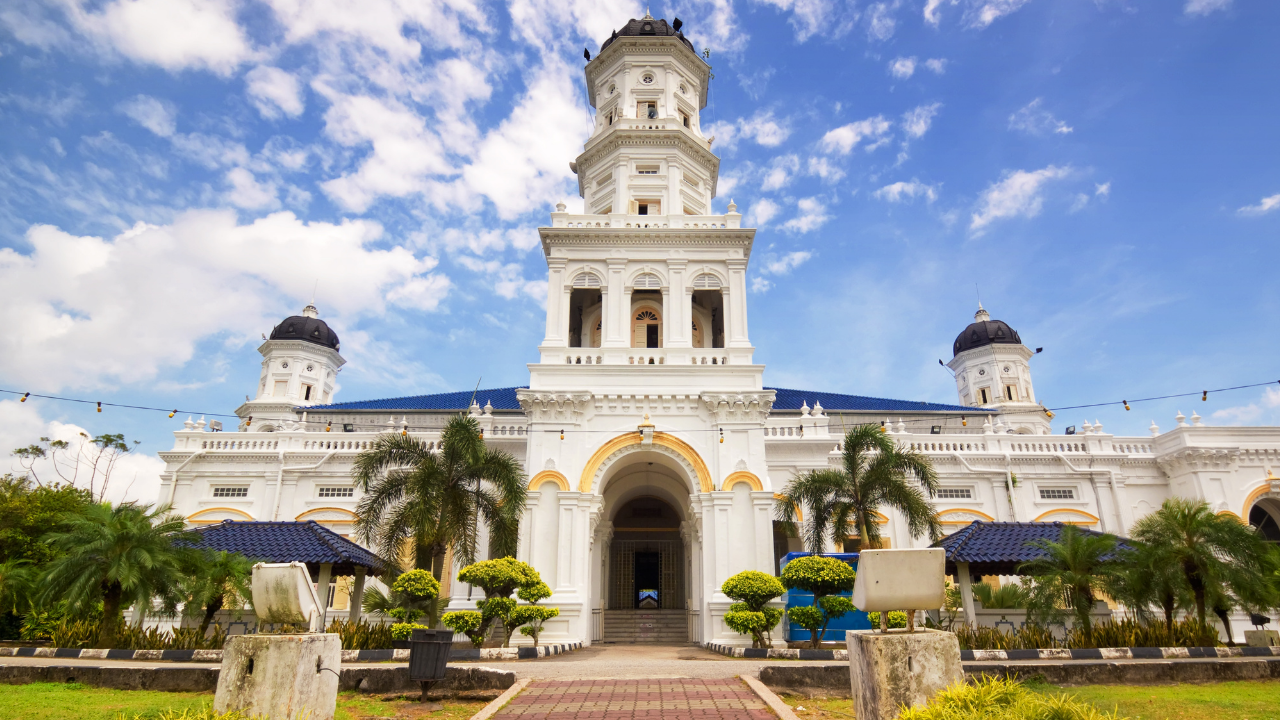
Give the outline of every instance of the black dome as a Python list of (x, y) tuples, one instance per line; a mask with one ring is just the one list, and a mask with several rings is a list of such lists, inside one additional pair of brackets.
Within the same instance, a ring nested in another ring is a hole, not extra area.
[(270, 340), (298, 340), (308, 342), (339, 350), (340, 344), (337, 334), (322, 320), (318, 318), (318, 313), (314, 306), (308, 305), (303, 315), (288, 317), (275, 327), (269, 337)]
[(603, 42), (600, 48), (601, 53), (616, 39), (621, 36), (675, 36), (691, 51), (697, 53), (692, 44), (687, 38), (664, 19), (655, 19), (647, 14), (643, 19), (632, 19), (619, 30), (614, 32), (611, 37)]
[(953, 344), (953, 356), (957, 355), (964, 351), (993, 344), (1022, 344), (1017, 332), (1005, 322), (998, 320), (992, 321), (987, 313), (981, 306), (975, 317), (975, 322), (966, 327), (956, 338)]

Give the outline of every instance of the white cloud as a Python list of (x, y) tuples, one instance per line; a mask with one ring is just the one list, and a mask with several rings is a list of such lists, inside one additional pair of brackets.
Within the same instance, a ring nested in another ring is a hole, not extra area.
[(1094, 197), (1104, 201), (1109, 195), (1110, 191), (1110, 182), (1095, 185), (1095, 190), (1092, 196), (1086, 193), (1078, 193), (1069, 209), (1069, 212), (1077, 212), (1085, 208)]
[(767, 224), (771, 219), (777, 215), (781, 208), (776, 202), (766, 198), (762, 198), (752, 204), (747, 214), (748, 222), (748, 226), (761, 227)]
[(68, 16), (79, 31), (137, 62), (153, 64), (168, 70), (207, 69), (223, 76), (229, 76), (238, 65), (252, 58), (254, 52), (234, 16), (238, 4), (227, 0), (117, 0), (106, 4), (97, 12), (87, 10), (80, 2), (67, 2), (65, 6)]
[[(16, 400), (0, 401), (0, 447), (7, 448), (25, 447), (36, 442), (42, 437), (65, 441), (77, 450), (86, 439), (107, 432), (116, 432), (117, 428), (105, 428), (95, 432), (77, 425), (45, 420), (40, 413), (39, 401), (20, 403)], [(133, 500), (148, 503), (156, 503), (160, 482), (160, 474), (165, 469), (164, 461), (139, 449), (118, 459), (112, 471), (103, 497), (113, 502)], [(51, 465), (51, 459), (36, 462), (32, 468), (42, 484), (63, 480)], [(21, 475), (28, 471), (15, 458), (9, 457), (7, 466), (0, 466), (0, 472), (10, 472)], [(82, 472), (76, 485), (88, 490), (87, 472)], [(95, 494), (100, 493), (103, 473), (96, 474)]]
[(720, 121), (706, 125), (704, 129), (706, 136), (715, 138), (715, 146), (731, 152), (740, 140), (746, 139), (751, 140), (764, 147), (777, 147), (790, 136), (791, 131), (786, 120), (778, 120), (772, 111), (760, 111), (750, 118), (740, 118), (736, 121), (728, 122)]
[(883, 187), (873, 193), (873, 197), (894, 203), (898, 203), (918, 197), (924, 197), (929, 202), (933, 202), (937, 196), (936, 187), (922, 183), (914, 179), (909, 182), (899, 181)]
[(1276, 408), (1280, 408), (1280, 388), (1263, 388), (1263, 395), (1256, 401), (1246, 405), (1226, 408), (1213, 412), (1210, 418), (1231, 425), (1243, 425), (1247, 423), (1255, 424), (1265, 416), (1273, 416)]
[(1042, 108), (1042, 98), (1037, 98), (1009, 116), (1009, 129), (1021, 131), (1033, 135), (1042, 135), (1047, 133), (1060, 134), (1070, 134), (1074, 129), (1062, 121), (1057, 119), (1048, 111)]
[(279, 212), (239, 226), (232, 211), (189, 211), (163, 227), (140, 224), (110, 239), (75, 236), (48, 225), (32, 226), (25, 236), (31, 249), (26, 255), (10, 248), (0, 249), (0, 282), (12, 295), (0, 308), (0, 324), (10, 329), (0, 337), (0, 375), (21, 386), (54, 391), (68, 387), (93, 388), (152, 379), (164, 369), (181, 366), (192, 358), (197, 342), (213, 336), (246, 342), (309, 298), (317, 279), (324, 292), (317, 302), (341, 334), (348, 319), (384, 313), (388, 302), (423, 311), (433, 310), (448, 290), (447, 278), (431, 280), (433, 293), (419, 287), (437, 265), (432, 257), (418, 257), (405, 248), (374, 249), (384, 241), (380, 224), (362, 220), (339, 223), (302, 222), (290, 212)]
[(924, 66), (929, 70), (938, 75), (945, 74), (946, 66), (948, 62), (946, 59), (936, 58), (932, 58), (924, 61)]
[(982, 193), (979, 210), (972, 214), (970, 230), (978, 234), (995, 220), (1014, 217), (1033, 217), (1039, 213), (1043, 204), (1042, 188), (1047, 182), (1066, 177), (1073, 171), (1070, 167), (1057, 167), (1052, 165), (1040, 170), (1007, 172), (1002, 180), (992, 184)]
[(845, 176), (845, 172), (836, 166), (826, 157), (813, 156), (815, 157), (810, 157), (807, 171), (809, 175), (814, 175), (819, 177), (826, 182), (834, 182)]
[(864, 140), (870, 140), (874, 141), (868, 149), (873, 149), (878, 146), (880, 141), (886, 138), (891, 128), (891, 123), (882, 116), (877, 116), (858, 121), (833, 129), (825, 134), (821, 142), (822, 147), (827, 153), (835, 152), (846, 156)]
[(783, 224), (782, 229), (795, 233), (805, 233), (817, 229), (830, 220), (831, 216), (827, 214), (825, 206), (816, 198), (801, 198), (797, 203), (798, 212), (797, 216)]
[(943, 2), (948, 2), (953, 5), (959, 0), (927, 0), (923, 12), (923, 16), (926, 23), (935, 27), (939, 25), (940, 19), (939, 9)]
[(140, 94), (119, 104), (117, 109), (146, 129), (160, 137), (170, 137), (175, 133), (177, 111), (173, 104), (147, 95)]
[(921, 137), (929, 130), (932, 120), (937, 114), (942, 103), (933, 103), (928, 105), (921, 105), (903, 114), (902, 128), (908, 137), (917, 138)]
[(799, 169), (800, 164), (797, 155), (785, 155), (774, 158), (771, 162), (770, 166), (766, 173), (761, 187), (762, 191), (767, 192), (778, 190), (786, 186), (794, 175)]
[(1104, 198), (1109, 196), (1111, 188), (1111, 183), (1109, 180), (1107, 183), (1095, 184), (1095, 191), (1094, 196)]
[(495, 260), (483, 260), (465, 255), (457, 258), (459, 263), (473, 271), (486, 276), (487, 280), (499, 296), (508, 299), (515, 299), (523, 295), (541, 302), (545, 301), (548, 285), (547, 280), (524, 280), (521, 265), (514, 263), (505, 263)]
[(761, 293), (766, 292), (773, 287), (773, 283), (765, 278), (757, 275), (752, 277), (750, 291), (757, 293)]
[(781, 256), (768, 256), (758, 270), (763, 274), (784, 275), (805, 262), (814, 255), (809, 251), (794, 251)]
[(278, 207), (277, 192), (275, 185), (271, 183), (259, 183), (252, 173), (246, 169), (237, 167), (229, 171), (224, 178), (231, 187), (225, 196), (227, 201), (238, 207), (251, 210)]
[[(355, 46), (384, 53), (393, 62), (418, 62), (423, 48), (416, 38), (427, 40), (434, 49), (456, 49), (468, 44), (467, 35), (463, 30), (463, 25), (485, 33), (489, 29), (484, 11), (478, 3), (471, 0), (442, 0), (435, 2), (405, 2), (401, 0), (364, 0), (356, 4), (339, 0), (266, 0), (285, 30), (286, 39), (291, 43), (323, 42), (339, 37)], [(413, 33), (405, 33), (406, 26), (413, 26)]]
[(1251, 216), (1260, 216), (1271, 212), (1280, 207), (1280, 194), (1262, 198), (1260, 202), (1256, 205), (1250, 205), (1239, 208), (1237, 212), (1242, 215)]
[(875, 41), (882, 41), (887, 40), (894, 34), (896, 27), (896, 19), (893, 13), (897, 9), (900, 0), (895, 0), (891, 3), (883, 2), (874, 3), (868, 8), (867, 17), (867, 31), (868, 39)]
[(916, 69), (917, 62), (917, 58), (913, 56), (911, 57), (900, 57), (891, 61), (888, 66), (888, 70), (889, 74), (898, 79), (908, 79), (913, 75)]
[(1027, 4), (1031, 0), (971, 0), (971, 4), (965, 15), (968, 26), (978, 28), (985, 28), (1001, 17), (1011, 14)]
[(246, 74), (247, 91), (252, 101), (264, 118), (274, 119), (284, 115), (291, 117), (298, 117), (304, 111), (304, 102), (300, 85), (295, 76), (279, 68), (263, 65), (255, 68)]
[(1233, 0), (1186, 0), (1184, 7), (1185, 14), (1193, 16), (1203, 16), (1216, 11), (1221, 11), (1229, 9)]
[(803, 42), (815, 35), (826, 35), (837, 37), (846, 33), (851, 29), (858, 16), (852, 7), (846, 7), (836, 0), (760, 0), (781, 10), (793, 12), (789, 22), (792, 26), (797, 40)]

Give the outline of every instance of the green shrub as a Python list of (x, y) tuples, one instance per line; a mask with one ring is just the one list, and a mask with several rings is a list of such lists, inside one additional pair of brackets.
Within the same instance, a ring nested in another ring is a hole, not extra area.
[(1060, 640), (1047, 626), (1028, 624), (1011, 632), (989, 627), (972, 628), (966, 625), (957, 625), (955, 632), (962, 649), (977, 650), (1051, 649), (1055, 648), (1078, 649), (1109, 647), (1213, 647), (1219, 644), (1217, 628), (1201, 623), (1193, 617), (1174, 623), (1171, 633), (1162, 622), (1146, 624), (1129, 619), (1093, 625), (1089, 631), (1072, 629)]
[(414, 630), (418, 629), (427, 630), (431, 629), (429, 626), (410, 623), (395, 623), (390, 626), (390, 634), (392, 639), (398, 641), (408, 641), (411, 637)]
[(548, 585), (544, 581), (539, 583), (521, 587), (517, 592), (517, 597), (521, 600), (533, 604), (550, 597), (552, 592)]
[(371, 624), (363, 618), (357, 622), (352, 622), (345, 620), (334, 620), (329, 625), (325, 632), (339, 634), (342, 644), (342, 648), (346, 650), (356, 650), (387, 649), (392, 647), (391, 625), (381, 623)]
[(518, 627), (521, 634), (533, 639), (534, 646), (538, 647), (539, 637), (542, 630), (542, 626), (545, 621), (559, 616), (560, 612), (558, 608), (553, 608), (534, 605), (524, 605), (516, 607), (510, 618), (511, 627)]
[(835, 558), (812, 555), (795, 559), (787, 563), (781, 574), (781, 583), (788, 589), (797, 589), (812, 593), (816, 598), (851, 591), (854, 586), (856, 573), (849, 565)]
[(985, 676), (971, 686), (960, 682), (940, 692), (925, 706), (903, 709), (897, 720), (1122, 720), (1116, 713), (1107, 713), (1063, 694), (1043, 694), (1029, 689), (1015, 681)]
[(753, 648), (772, 647), (771, 632), (783, 615), (780, 609), (767, 607), (767, 603), (782, 595), (786, 590), (776, 577), (759, 571), (743, 571), (731, 577), (724, 582), (721, 589), (724, 594), (736, 601), (725, 616), (725, 623), (737, 633), (752, 635)]
[[(889, 611), (888, 616), (888, 627), (891, 629), (905, 629), (907, 625), (907, 614), (903, 611)], [(868, 617), (873, 629), (880, 627), (881, 620), (881, 616), (879, 612), (870, 612)]]
[(797, 606), (789, 608), (786, 612), (790, 622), (797, 625), (811, 633), (811, 637), (816, 638), (821, 637), (817, 633), (818, 629), (824, 627), (825, 619), (820, 609), (813, 606)]
[(475, 648), (480, 648), (483, 644), (487, 630), (480, 612), (472, 611), (457, 611), (444, 614), (441, 622), (456, 633), (465, 634), (471, 641)]
[[(509, 597), (518, 590), (544, 584), (538, 572), (530, 565), (509, 557), (477, 562), (462, 569), (457, 577), (459, 581), (481, 588), (485, 593), (485, 600), (476, 603), (482, 612), (481, 625), (477, 630), (482, 642), (494, 620), (501, 619), (507, 629), (503, 647), (507, 647), (514, 628), (510, 628), (510, 613), (516, 602)], [(504, 600), (500, 603), (491, 604), (493, 600)]]
[(403, 594), (413, 600), (426, 600), (438, 598), (441, 588), (440, 583), (427, 570), (415, 569), (402, 574), (393, 582), (392, 591)]
[[(163, 630), (153, 627), (143, 629), (135, 626), (119, 625), (114, 638), (109, 643), (111, 648), (140, 650), (201, 649), (222, 649), (227, 636), (221, 626), (214, 624), (210, 633), (202, 634), (198, 628), (181, 628), (170, 630)], [(51, 646), (63, 648), (91, 648), (99, 638), (100, 620), (64, 620), (51, 630), (48, 637)]]

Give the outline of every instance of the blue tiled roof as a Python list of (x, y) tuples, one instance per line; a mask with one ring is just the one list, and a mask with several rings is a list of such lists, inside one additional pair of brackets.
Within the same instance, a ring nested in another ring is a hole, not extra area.
[(981, 414), (977, 409), (955, 405), (881, 398), (833, 393), (777, 388), (765, 388), (777, 391), (773, 410), (799, 410), (804, 402), (813, 407), (816, 402), (820, 402), (825, 410), (874, 411), (899, 412), (966, 412), (972, 414)]
[[(764, 388), (777, 393), (773, 408), (780, 411), (799, 410), (805, 402), (811, 407), (818, 401), (828, 410), (892, 412), (967, 412), (971, 414), (981, 414), (979, 410), (956, 405), (879, 398), (823, 392), (777, 388)], [(473, 391), (456, 392), (350, 402), (301, 408), (309, 411), (378, 410), (398, 411), (419, 410), (464, 410), (469, 407)], [(515, 391), (522, 388), (479, 389), (475, 394), (475, 400), (481, 407), (490, 402), (495, 410), (520, 410)]]
[(228, 521), (196, 529), (200, 537), (198, 547), (239, 553), (255, 561), (270, 562), (304, 562), (310, 566), (313, 576), (321, 563), (332, 563), (334, 576), (353, 575), (355, 567), (363, 567), (371, 573), (379, 573), (386, 563), (377, 555), (313, 521), (298, 522), (286, 521), (272, 522)]
[[(947, 572), (954, 573), (956, 563), (969, 563), (971, 573), (985, 575), (1006, 575), (1017, 574), (1017, 567), (1022, 563), (1042, 557), (1044, 553), (1035, 543), (1041, 539), (1057, 543), (1066, 524), (1061, 522), (993, 522), (975, 521), (933, 544), (946, 550)], [(1084, 534), (1103, 535), (1095, 531), (1079, 528)], [(1127, 544), (1121, 539), (1118, 548), (1127, 548)]]

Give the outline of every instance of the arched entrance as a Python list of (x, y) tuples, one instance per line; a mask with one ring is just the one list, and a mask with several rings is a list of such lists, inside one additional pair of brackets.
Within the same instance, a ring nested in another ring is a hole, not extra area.
[(601, 615), (599, 641), (606, 643), (651, 643), (684, 644), (690, 641), (690, 608), (696, 608), (696, 535), (690, 521), (690, 488), (695, 486), (688, 469), (675, 453), (652, 447), (637, 447), (619, 458), (602, 474), (603, 525), (593, 593)]
[(1257, 529), (1260, 534), (1266, 541), (1280, 543), (1280, 500), (1269, 497), (1263, 497), (1258, 500), (1249, 511), (1248, 520), (1249, 524)]

